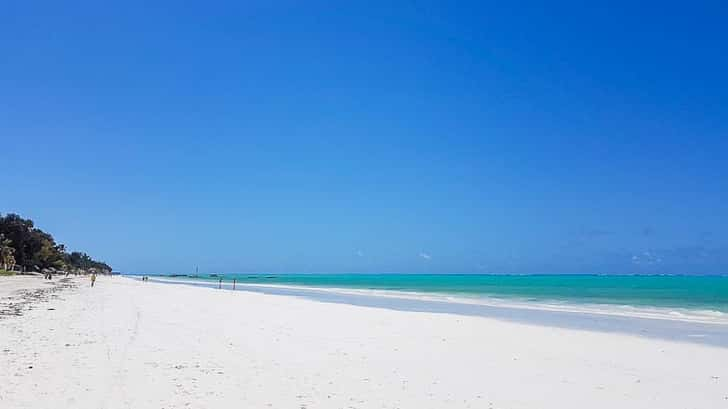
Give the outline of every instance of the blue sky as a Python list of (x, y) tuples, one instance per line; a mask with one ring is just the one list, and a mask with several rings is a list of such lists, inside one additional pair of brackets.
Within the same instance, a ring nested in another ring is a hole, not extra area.
[(201, 2), (196, 4), (121, 2), (113, 6), (97, 2), (9, 2), (0, 17), (0, 143), (2, 147), (2, 186), (0, 212), (17, 212), (31, 219), (73, 249), (82, 249), (125, 272), (234, 271), (301, 272), (724, 273), (728, 273), (728, 79), (727, 10), (720, 3), (614, 2), (599, 4), (536, 2), (507, 7), (501, 2), (346, 2)]

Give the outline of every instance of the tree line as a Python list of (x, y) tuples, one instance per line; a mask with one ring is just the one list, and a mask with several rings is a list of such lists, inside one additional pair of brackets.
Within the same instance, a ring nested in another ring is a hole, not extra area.
[(0, 266), (5, 270), (21, 267), (27, 271), (32, 270), (39, 271), (43, 269), (54, 269), (62, 271), (79, 272), (94, 270), (101, 272), (111, 272), (112, 268), (108, 264), (93, 259), (84, 252), (68, 252), (63, 244), (57, 243), (52, 235), (36, 227), (32, 220), (23, 218), (16, 214), (10, 213), (4, 216), (0, 215)]

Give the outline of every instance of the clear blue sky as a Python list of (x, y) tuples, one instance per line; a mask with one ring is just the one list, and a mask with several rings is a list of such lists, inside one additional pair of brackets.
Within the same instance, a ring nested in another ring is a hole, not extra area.
[(508, 7), (502, 2), (345, 2), (201, 2), (191, 5), (138, 2), (9, 2), (0, 15), (0, 133), (2, 181), (0, 212), (16, 212), (30, 218), (73, 249), (82, 249), (126, 272), (248, 271), (285, 272), (728, 273), (728, 11), (718, 2), (606, 2), (600, 4), (537, 2)]

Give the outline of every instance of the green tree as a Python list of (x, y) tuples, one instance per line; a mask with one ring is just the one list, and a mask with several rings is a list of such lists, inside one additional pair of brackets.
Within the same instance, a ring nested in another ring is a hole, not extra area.
[[(0, 233), (8, 243), (4, 245), (13, 251), (5, 250), (6, 254), (12, 252), (13, 262), (8, 264), (16, 264), (32, 269), (38, 269), (51, 267), (59, 269), (80, 269), (87, 270), (93, 268), (100, 270), (112, 271), (111, 267), (107, 264), (93, 259), (84, 253), (77, 252), (67, 253), (65, 246), (56, 242), (52, 235), (36, 227), (32, 220), (24, 219), (16, 214), (8, 214), (4, 216), (0, 215)], [(5, 263), (3, 258), (0, 262)]]

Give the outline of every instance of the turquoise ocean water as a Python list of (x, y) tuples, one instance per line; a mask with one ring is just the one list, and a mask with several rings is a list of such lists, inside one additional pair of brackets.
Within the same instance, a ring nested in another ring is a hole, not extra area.
[(483, 298), (537, 302), (580, 304), (598, 304), (702, 310), (728, 313), (728, 276), (596, 275), (492, 275), (470, 274), (222, 274), (218, 275), (198, 275), (182, 277), (217, 282), (222, 278), (227, 285), (234, 280), (240, 284), (251, 284), (394, 291), (421, 294), (434, 294), (473, 298)]

